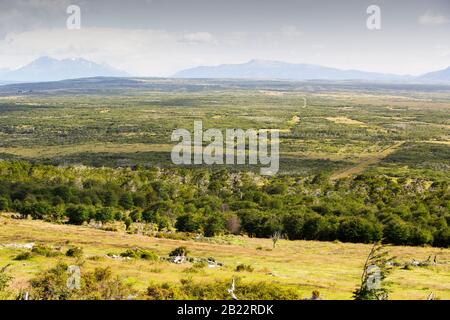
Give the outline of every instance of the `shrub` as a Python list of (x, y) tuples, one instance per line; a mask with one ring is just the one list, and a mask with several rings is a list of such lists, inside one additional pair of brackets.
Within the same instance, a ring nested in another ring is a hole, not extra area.
[(134, 203), (133, 202), (133, 198), (130, 193), (125, 193), (123, 194), (122, 194), (119, 200), (119, 205), (123, 208), (127, 210), (133, 207)]
[(35, 201), (31, 202), (27, 202), (22, 205), (19, 209), (19, 213), (23, 216), (30, 216), (34, 219), (43, 219), (49, 214), (53, 211), (53, 209), (51, 205), (44, 201)]
[(26, 252), (22, 252), (17, 255), (13, 258), (13, 260), (20, 261), (24, 260), (28, 260), (32, 257), (32, 253), (29, 251), (24, 251)]
[(444, 227), (435, 232), (434, 236), (433, 245), (439, 247), (443, 247), (445, 248), (450, 247), (450, 228), (448, 227)]
[(95, 215), (95, 220), (101, 222), (109, 222), (114, 220), (115, 216), (114, 208), (110, 207), (104, 207), (96, 210)]
[(187, 256), (189, 252), (187, 248), (188, 247), (182, 246), (180, 247), (178, 247), (170, 252), (169, 255), (170, 257), (179, 256)]
[(71, 205), (73, 206), (69, 206), (66, 210), (66, 215), (69, 219), (69, 223), (71, 224), (80, 225), (89, 220), (90, 216), (90, 212), (88, 208), (86, 206), (80, 205)]
[(415, 226), (411, 228), (411, 234), (409, 242), (409, 244), (416, 246), (422, 245), (431, 244), (433, 240), (433, 237), (430, 231), (427, 230), (419, 227)]
[(216, 235), (218, 235), (224, 232), (225, 228), (225, 221), (223, 217), (218, 215), (220, 214), (216, 212), (216, 214), (208, 218), (205, 224), (204, 229), (204, 235), (207, 237), (212, 237)]
[(159, 257), (155, 252), (138, 248), (134, 248), (132, 249), (128, 249), (120, 254), (123, 257), (127, 257), (137, 259), (141, 259), (155, 261), (159, 260)]
[(196, 214), (186, 214), (179, 216), (176, 221), (175, 226), (178, 231), (185, 232), (198, 232), (201, 230), (202, 224), (202, 218), (200, 215)]
[(3, 196), (0, 196), (0, 211), (8, 211), (10, 208), (10, 199), (7, 198)]
[(385, 225), (383, 232), (384, 240), (389, 243), (400, 245), (404, 245), (408, 243), (410, 236), (410, 227), (404, 222), (398, 219), (394, 219)]
[[(183, 299), (206, 300), (226, 300), (231, 298), (227, 290), (230, 288), (232, 280), (219, 280), (207, 282), (196, 282), (184, 279), (177, 285), (167, 283), (150, 285), (147, 289), (147, 295), (150, 299), (161, 300), (176, 300)], [(240, 279), (236, 279), (235, 284), (235, 293), (238, 299), (249, 300), (296, 300), (300, 299), (300, 295), (297, 290), (289, 286), (271, 282), (253, 282), (245, 283), (240, 281)]]
[(0, 300), (4, 300), (8, 299), (11, 295), (11, 293), (8, 289), (10, 281), (13, 279), (10, 275), (6, 273), (6, 271), (9, 266), (10, 265), (6, 265), (6, 266), (0, 268)]
[(70, 299), (95, 300), (108, 300), (125, 299), (134, 293), (130, 284), (126, 284), (117, 277), (113, 277), (112, 273), (110, 268), (97, 268), (92, 272), (82, 274), (80, 284), (82, 286), (78, 289), (69, 289), (67, 285), (68, 275), (67, 271), (68, 265), (59, 262), (56, 266), (41, 273), (30, 281), (31, 287), (31, 298), (37, 300), (66, 300)]
[(380, 240), (382, 235), (382, 230), (380, 225), (372, 222), (363, 218), (355, 217), (345, 217), (341, 222), (339, 226), (338, 233), (338, 239), (344, 242), (348, 242), (359, 243), (357, 242), (368, 243), (374, 242)]
[(72, 257), (79, 258), (83, 256), (83, 249), (79, 247), (72, 247), (67, 250), (65, 255), (69, 257)]
[(207, 267), (208, 265), (208, 263), (204, 261), (198, 261), (194, 263), (193, 266), (193, 267), (197, 269), (201, 269)]
[(31, 298), (37, 300), (66, 300), (72, 298), (73, 292), (69, 289), (67, 285), (68, 275), (67, 270), (68, 266), (63, 263), (58, 263), (55, 267), (45, 271), (41, 273), (30, 281), (31, 287)]
[(31, 252), (33, 252), (33, 253), (47, 257), (54, 257), (60, 255), (61, 253), (48, 246), (44, 244), (37, 244), (32, 248)]
[(236, 266), (235, 271), (238, 272), (242, 272), (244, 271), (249, 272), (253, 272), (254, 270), (254, 268), (250, 265), (242, 264), (240, 264)]
[(135, 292), (132, 288), (131, 284), (124, 283), (119, 277), (114, 277), (109, 267), (104, 268), (97, 268), (92, 272), (83, 275), (82, 280), (82, 287), (78, 295), (81, 299), (88, 300), (121, 300), (128, 299), (131, 294), (132, 296)]
[(141, 259), (153, 261), (155, 261), (159, 260), (159, 257), (155, 252), (147, 250), (143, 250), (141, 254)]
[(133, 210), (130, 214), (130, 218), (131, 218), (133, 222), (141, 222), (142, 220), (142, 211), (138, 209)]

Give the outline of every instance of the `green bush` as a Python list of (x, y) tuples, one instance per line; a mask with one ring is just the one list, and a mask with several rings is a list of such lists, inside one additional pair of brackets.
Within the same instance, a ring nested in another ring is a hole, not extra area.
[(114, 220), (115, 216), (115, 211), (113, 207), (101, 207), (103, 208), (98, 208), (95, 213), (95, 220), (101, 222), (110, 222)]
[[(207, 282), (195, 282), (185, 279), (178, 285), (166, 283), (160, 284), (153, 284), (147, 288), (147, 298), (157, 300), (178, 300), (182, 299), (203, 300), (230, 300), (231, 298), (227, 290), (231, 287), (232, 280), (219, 280)], [(301, 298), (299, 293), (293, 287), (272, 282), (242, 282), (238, 279), (235, 280), (235, 293), (239, 300), (298, 300)]]
[(32, 255), (33, 254), (29, 251), (24, 251), (26, 252), (22, 252), (16, 255), (13, 259), (14, 260), (18, 261), (27, 260), (31, 259)]
[(338, 238), (340, 241), (358, 243), (372, 243), (381, 240), (382, 234), (382, 230), (380, 225), (378, 224), (359, 217), (346, 217), (340, 221), (338, 232)]
[(436, 231), (434, 235), (433, 245), (437, 247), (441, 247), (446, 248), (450, 247), (450, 228), (448, 227), (442, 227), (442, 228)]
[(196, 214), (186, 214), (179, 216), (176, 221), (175, 226), (178, 231), (185, 232), (199, 232), (201, 229), (203, 223), (203, 219), (200, 215)]
[(67, 208), (65, 213), (69, 220), (70, 225), (71, 224), (80, 225), (89, 220), (90, 216), (90, 211), (86, 206), (82, 205), (72, 205)]
[(170, 252), (169, 255), (170, 257), (179, 256), (187, 256), (189, 252), (186, 246), (180, 246)]
[(155, 261), (159, 260), (159, 257), (155, 252), (138, 248), (134, 248), (132, 249), (128, 249), (121, 253), (120, 256), (125, 257), (133, 258), (136, 259), (142, 259), (146, 260)]
[(72, 257), (79, 258), (83, 256), (83, 249), (80, 247), (72, 247), (67, 250), (65, 255), (69, 257)]
[(253, 272), (254, 270), (254, 268), (250, 265), (242, 264), (240, 264), (236, 266), (235, 271), (238, 272), (242, 272), (244, 271), (249, 272)]
[(225, 220), (221, 215), (220, 217), (220, 213), (216, 213), (216, 214), (212, 216), (207, 219), (204, 228), (204, 235), (207, 237), (212, 237), (224, 233), (225, 229)]
[(69, 289), (67, 285), (68, 275), (68, 265), (59, 262), (56, 266), (39, 274), (30, 281), (31, 287), (30, 297), (35, 300), (122, 300), (127, 299), (130, 295), (135, 293), (130, 284), (125, 284), (122, 280), (117, 277), (113, 277), (112, 273), (110, 268), (96, 268), (93, 272), (83, 273), (81, 275), (80, 288)]
[(62, 254), (58, 251), (44, 244), (38, 244), (34, 246), (31, 251), (33, 253), (47, 257), (54, 257)]

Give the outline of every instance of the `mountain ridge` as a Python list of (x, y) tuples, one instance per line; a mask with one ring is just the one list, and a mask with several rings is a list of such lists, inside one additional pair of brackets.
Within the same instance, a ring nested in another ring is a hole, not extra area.
[(4, 73), (0, 73), (0, 79), (4, 81), (29, 82), (37, 82), (56, 81), (70, 79), (104, 76), (109, 77), (125, 77), (129, 75), (126, 72), (116, 69), (105, 64), (100, 64), (81, 58), (72, 58), (59, 60), (47, 56), (43, 56), (36, 59), (24, 66), (17, 69), (8, 71)]
[[(224, 64), (213, 66), (199, 66), (182, 70), (174, 74), (173, 77), (178, 78), (224, 78), (247, 79), (271, 79), (294, 80), (356, 80), (379, 81), (450, 81), (450, 66), (448, 69), (448, 75), (445, 70), (434, 71), (435, 75), (430, 75), (434, 72), (418, 76), (371, 72), (352, 69), (341, 69), (313, 64), (297, 63), (290, 63), (281, 61), (253, 59), (247, 62), (238, 64)], [(444, 75), (438, 72), (445, 72)]]

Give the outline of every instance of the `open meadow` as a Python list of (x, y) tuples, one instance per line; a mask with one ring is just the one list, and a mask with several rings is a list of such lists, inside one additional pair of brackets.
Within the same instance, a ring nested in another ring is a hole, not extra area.
[[(353, 291), (359, 283), (364, 262), (371, 248), (371, 244), (356, 244), (333, 242), (303, 241), (280, 240), (276, 247), (272, 249), (272, 241), (268, 239), (259, 239), (237, 236), (220, 237), (183, 241), (97, 230), (86, 227), (59, 225), (38, 221), (14, 220), (3, 217), (0, 221), (1, 228), (0, 243), (5, 244), (45, 243), (50, 246), (58, 247), (62, 253), (72, 246), (82, 247), (84, 252), (82, 271), (90, 271), (97, 267), (110, 266), (113, 272), (142, 292), (151, 284), (168, 282), (176, 285), (183, 279), (191, 279), (195, 282), (212, 283), (216, 280), (224, 280), (230, 283), (232, 278), (238, 278), (244, 282), (256, 282), (261, 281), (278, 284), (294, 289), (303, 298), (310, 298), (312, 290), (318, 290), (324, 299), (351, 299)], [(433, 266), (396, 267), (388, 279), (392, 284), (391, 299), (413, 299), (424, 300), (432, 291), (439, 299), (450, 299), (450, 249), (422, 248), (403, 246), (391, 246), (389, 250), (399, 264), (409, 263), (413, 259), (424, 262), (431, 255), (437, 255), (437, 264)], [(69, 264), (75, 264), (77, 259), (64, 256), (48, 257), (37, 255), (25, 261), (12, 261), (14, 257), (25, 249), (0, 247), (0, 265), (11, 263), (10, 269), (14, 278), (12, 288), (26, 290), (28, 280), (62, 260)], [(193, 267), (193, 263), (177, 264), (164, 261), (128, 260), (118, 260), (108, 257), (108, 253), (119, 254), (129, 248), (136, 247), (153, 250), (161, 256), (168, 256), (169, 252), (179, 246), (186, 246), (190, 251), (189, 256), (201, 258), (212, 257), (224, 266), (213, 268), (206, 267), (198, 268)], [(249, 265), (255, 270), (237, 272), (236, 267), (241, 264)]]

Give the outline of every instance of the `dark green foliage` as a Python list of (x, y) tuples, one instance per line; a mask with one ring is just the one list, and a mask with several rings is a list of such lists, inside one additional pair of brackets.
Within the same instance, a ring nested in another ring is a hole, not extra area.
[(89, 220), (91, 214), (89, 209), (85, 206), (81, 205), (70, 205), (66, 210), (66, 215), (70, 221), (67, 221), (71, 224), (80, 225)]
[(31, 251), (33, 253), (47, 257), (54, 257), (62, 254), (57, 250), (44, 244), (35, 244)]
[(67, 250), (65, 255), (68, 257), (72, 257), (79, 258), (83, 256), (83, 249), (80, 247), (72, 247)]
[(254, 268), (250, 265), (242, 264), (240, 264), (236, 266), (235, 271), (238, 272), (246, 271), (247, 272), (253, 272), (254, 270)]
[(339, 226), (338, 233), (338, 240), (345, 242), (353, 242), (357, 243), (359, 242), (368, 243), (381, 240), (382, 234), (382, 230), (380, 225), (376, 223), (372, 223), (362, 218), (356, 217), (347, 217), (341, 221)]
[(96, 268), (93, 272), (81, 273), (80, 288), (69, 289), (67, 285), (68, 275), (68, 266), (63, 263), (59, 263), (54, 267), (41, 273), (30, 281), (31, 287), (30, 298), (36, 300), (76, 300), (80, 299), (85, 300), (122, 300), (127, 298), (133, 291), (130, 285), (125, 283), (117, 277), (113, 277), (112, 273), (110, 268)]
[(98, 208), (95, 213), (95, 220), (101, 222), (109, 222), (114, 220), (115, 218), (115, 212), (114, 208), (110, 207), (101, 207), (103, 208)]
[(119, 200), (119, 204), (122, 208), (127, 209), (128, 209), (132, 208), (134, 204), (133, 202), (133, 198), (131, 194), (129, 193), (123, 193)]
[(32, 255), (32, 253), (28, 251), (24, 251), (26, 252), (22, 252), (16, 255), (13, 260), (20, 261), (24, 260), (28, 260), (31, 259)]
[[(195, 282), (191, 280), (183, 279), (179, 285), (167, 283), (150, 285), (147, 289), (147, 295), (149, 299), (160, 300), (188, 299), (195, 300), (231, 300), (231, 297), (226, 290), (230, 288), (232, 280), (219, 280), (211, 282)], [(302, 298), (298, 292), (294, 287), (286, 286), (273, 282), (244, 282), (239, 279), (235, 279), (235, 293), (238, 299), (247, 300), (298, 300)]]
[(178, 231), (202, 234), (209, 237), (227, 233), (269, 238), (277, 231), (292, 240), (300, 239), (370, 243), (382, 239), (386, 243), (405, 245), (431, 245), (443, 247), (449, 247), (448, 226), (450, 222), (450, 204), (449, 185), (447, 179), (434, 178), (430, 180), (408, 176), (394, 176), (370, 171), (355, 177), (335, 181), (331, 181), (326, 174), (305, 177), (293, 175), (264, 178), (265, 183), (260, 183), (260, 177), (251, 173), (241, 172), (234, 178), (232, 170), (175, 168), (167, 169), (143, 168), (129, 169), (91, 168), (87, 171), (80, 171), (74, 167), (57, 167), (20, 161), (2, 161), (0, 165), (0, 210), (8, 209), (33, 218), (61, 222), (67, 219), (69, 223), (80, 225), (91, 220), (103, 222), (123, 221), (128, 229), (132, 222), (153, 223), (161, 230), (175, 227)]
[(177, 219), (175, 225), (178, 231), (185, 232), (199, 232), (201, 229), (203, 222), (203, 217), (198, 214), (197, 214), (190, 213), (179, 216)]
[(7, 265), (0, 268), (0, 293), (4, 291), (8, 288), (9, 284), (12, 279), (12, 276), (11, 276), (6, 272), (9, 265)]
[(10, 199), (5, 197), (6, 196), (0, 196), (0, 211), (8, 211), (10, 208)]
[(148, 250), (138, 248), (134, 248), (132, 249), (128, 249), (120, 254), (123, 257), (127, 257), (135, 259), (142, 259), (146, 260), (155, 261), (159, 260), (159, 257), (155, 252)]
[(449, 247), (450, 245), (450, 228), (448, 227), (444, 227), (444, 228), (437, 230), (434, 236), (433, 245), (439, 247)]
[(170, 257), (179, 256), (187, 256), (189, 252), (187, 248), (188, 247), (182, 246), (180, 247), (178, 247), (171, 251), (169, 254)]
[(224, 233), (225, 229), (225, 220), (223, 216), (219, 213), (215, 213), (207, 219), (204, 228), (204, 235), (207, 237), (211, 237)]

